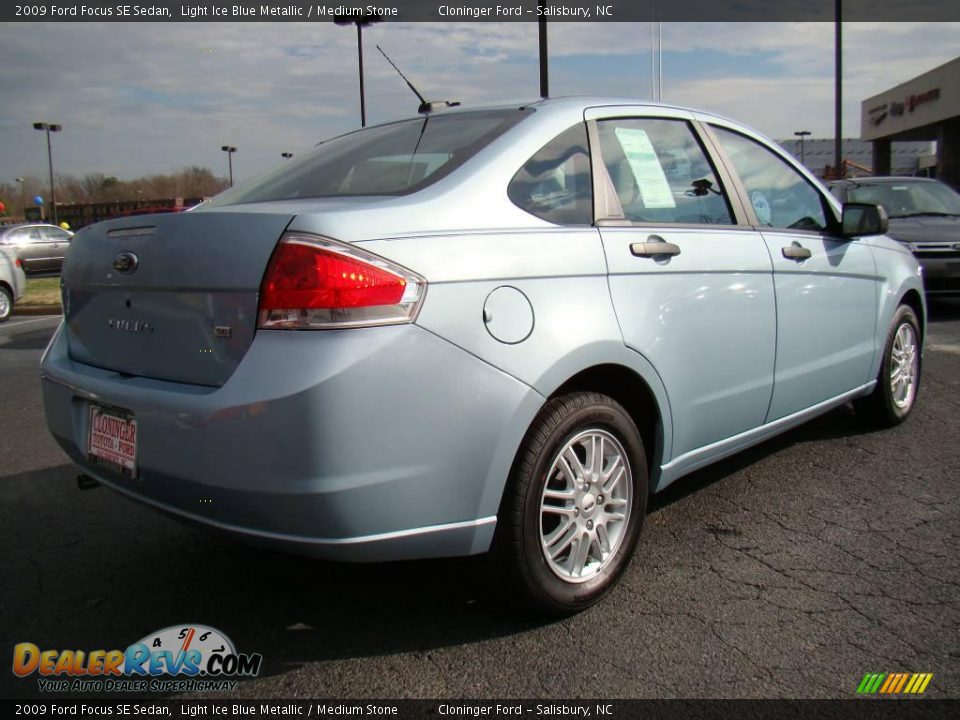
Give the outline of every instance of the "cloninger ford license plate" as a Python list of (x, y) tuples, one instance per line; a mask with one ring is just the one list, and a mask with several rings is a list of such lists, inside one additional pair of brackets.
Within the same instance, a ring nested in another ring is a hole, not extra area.
[(137, 423), (132, 415), (91, 405), (90, 410), (87, 448), (90, 461), (131, 478), (136, 478), (137, 448)]

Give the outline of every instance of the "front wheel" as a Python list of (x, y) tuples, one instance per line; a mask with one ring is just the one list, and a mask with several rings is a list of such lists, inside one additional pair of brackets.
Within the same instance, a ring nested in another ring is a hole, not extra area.
[(921, 365), (920, 360), (920, 331), (919, 322), (913, 309), (906, 305), (900, 305), (896, 312), (888, 334), (876, 386), (872, 394), (856, 402), (855, 407), (859, 415), (869, 423), (879, 426), (891, 427), (904, 421), (910, 413), (915, 403), (919, 386)]
[(532, 425), (521, 447), (502, 503), (495, 547), (523, 601), (539, 611), (563, 616), (580, 611), (595, 603), (614, 586), (626, 568), (637, 542), (645, 513), (648, 490), (647, 464), (642, 439), (629, 413), (613, 399), (597, 393), (579, 392), (549, 400)]
[(7, 287), (0, 286), (0, 324), (8, 320), (12, 312), (13, 306), (13, 298), (11, 293), (5, 288)]

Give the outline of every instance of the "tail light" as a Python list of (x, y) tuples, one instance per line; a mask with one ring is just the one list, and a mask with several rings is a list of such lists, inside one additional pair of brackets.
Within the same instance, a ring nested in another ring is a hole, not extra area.
[(15, 266), (18, 267), (22, 267), (22, 262), (20, 258), (16, 256), (15, 261)]
[(257, 327), (283, 329), (323, 329), (392, 324), (412, 322), (424, 297), (426, 281), (411, 271), (363, 250), (322, 237), (298, 233), (287, 233), (279, 242), (269, 262), (262, 282)]

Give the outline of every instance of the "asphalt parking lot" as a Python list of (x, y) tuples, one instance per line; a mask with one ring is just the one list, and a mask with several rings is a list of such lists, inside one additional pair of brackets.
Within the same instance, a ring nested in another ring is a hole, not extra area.
[[(0, 329), (0, 584), (0, 633), (6, 665), (17, 642), (29, 641), (46, 648), (123, 648), (154, 630), (180, 623), (202, 623), (222, 629), (242, 651), (264, 654), (262, 676), (240, 685), (238, 696), (252, 697), (401, 698), (852, 697), (865, 672), (932, 672), (927, 697), (960, 697), (960, 300), (935, 305), (928, 336), (922, 390), (912, 419), (894, 430), (866, 431), (844, 407), (773, 441), (690, 476), (654, 500), (637, 555), (619, 588), (599, 606), (564, 622), (541, 622), (512, 612), (491, 588), (483, 559), (362, 566), (335, 565), (245, 547), (174, 521), (103, 489), (80, 492), (75, 472), (44, 429), (37, 365), (51, 328)], [(36, 679), (22, 680), (0, 670), (0, 697), (37, 696)]]

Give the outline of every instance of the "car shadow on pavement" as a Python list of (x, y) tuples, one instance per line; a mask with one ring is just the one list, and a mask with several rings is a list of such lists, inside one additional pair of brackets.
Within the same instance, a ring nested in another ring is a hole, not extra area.
[(771, 439), (682, 477), (662, 491), (652, 496), (648, 511), (652, 513), (669, 506), (755, 464), (762, 459), (776, 454), (796, 444), (831, 440), (841, 438), (852, 438), (856, 436), (870, 434), (879, 430), (862, 422), (855, 414), (852, 405), (848, 403)]
[[(522, 632), (548, 623), (516, 613), (495, 592), (485, 557), (366, 565), (337, 564), (250, 547), (206, 530), (190, 527), (102, 488), (79, 492), (75, 467), (64, 465), (0, 478), (3, 503), (15, 510), (0, 530), (4, 592), (0, 625), (8, 660), (14, 643), (32, 642), (44, 649), (121, 649), (167, 626), (193, 623), (209, 625), (227, 634), (240, 652), (262, 652), (265, 665), (260, 677), (281, 674), (305, 663), (396, 653), (428, 653), (433, 649)], [(36, 695), (36, 676), (23, 680), (0, 672), (0, 697)]]

